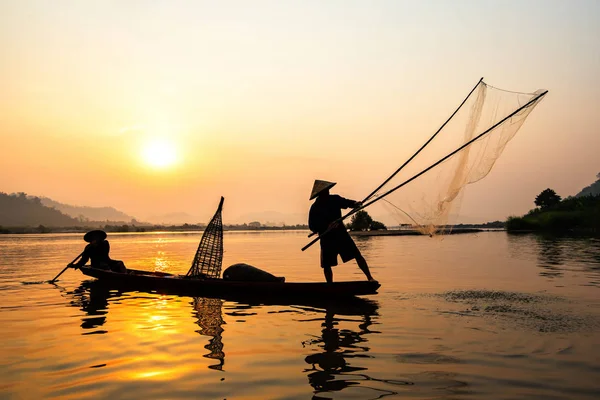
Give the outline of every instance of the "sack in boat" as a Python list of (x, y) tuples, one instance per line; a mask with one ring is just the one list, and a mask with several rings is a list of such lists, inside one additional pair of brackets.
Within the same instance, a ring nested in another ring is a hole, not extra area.
[(285, 282), (285, 277), (277, 277), (267, 272), (260, 269), (244, 263), (239, 263), (230, 266), (223, 272), (223, 280), (235, 281), (256, 282)]

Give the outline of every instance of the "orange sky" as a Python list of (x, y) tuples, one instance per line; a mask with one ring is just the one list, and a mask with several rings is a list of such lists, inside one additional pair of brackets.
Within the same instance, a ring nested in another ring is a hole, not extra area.
[(0, 191), (43, 195), (65, 203), (93, 206), (113, 206), (139, 218), (178, 211), (208, 219), (222, 195), (226, 197), (224, 220), (234, 221), (248, 213), (272, 210), (290, 214), (307, 214), (309, 192), (315, 178), (338, 181), (337, 193), (360, 200), (408, 157), (443, 122), (482, 75), (493, 86), (530, 92), (543, 87), (551, 92), (534, 112), (486, 179), (469, 188), (460, 212), (467, 219), (486, 221), (524, 212), (533, 206), (533, 197), (548, 186), (567, 197), (594, 181), (598, 172), (600, 77), (600, 3), (594, 1), (462, 2), (374, 1), (214, 2), (7, 1), (0, 3), (0, 138)]

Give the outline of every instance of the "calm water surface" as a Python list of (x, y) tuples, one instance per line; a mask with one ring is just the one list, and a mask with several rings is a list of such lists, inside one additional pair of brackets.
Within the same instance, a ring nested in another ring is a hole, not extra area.
[[(67, 271), (55, 285), (26, 283), (51, 279), (85, 247), (80, 235), (0, 235), (0, 337), (0, 398), (160, 398), (245, 399), (413, 398), (436, 399), (490, 398), (600, 399), (600, 239), (551, 239), (532, 235), (512, 236), (499, 232), (449, 236), (443, 240), (412, 236), (357, 238), (357, 242), (382, 286), (379, 294), (354, 303), (254, 305), (211, 299), (108, 290), (74, 270)], [(317, 245), (303, 254), (307, 232), (226, 232), (224, 266), (242, 261), (286, 277), (288, 281), (322, 281)], [(131, 268), (186, 273), (202, 233), (110, 234), (112, 258), (121, 259)], [(354, 261), (335, 268), (335, 280), (364, 279)]]

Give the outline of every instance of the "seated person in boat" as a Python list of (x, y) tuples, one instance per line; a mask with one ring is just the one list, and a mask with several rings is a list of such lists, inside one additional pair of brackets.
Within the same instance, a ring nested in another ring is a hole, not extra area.
[(83, 266), (91, 259), (91, 267), (101, 269), (117, 272), (125, 273), (127, 270), (123, 262), (119, 260), (114, 260), (109, 257), (110, 245), (106, 239), (107, 233), (101, 230), (95, 230), (86, 233), (84, 236), (84, 240), (89, 243), (85, 248), (80, 261), (72, 266), (76, 268)]
[[(334, 222), (342, 217), (341, 209), (360, 207), (360, 203), (352, 200), (346, 199), (338, 195), (331, 195), (328, 190), (336, 184), (331, 182), (315, 180), (310, 199), (317, 198), (310, 209), (309, 216), (309, 229), (313, 232), (323, 235), (320, 240), (321, 252), (321, 266), (323, 269), (326, 280), (329, 283), (333, 282), (333, 276), (332, 267), (338, 265), (337, 256), (340, 255), (343, 262), (345, 263), (355, 258), (359, 267), (364, 273), (368, 280), (374, 280), (370, 273), (367, 263), (347, 231), (342, 222)], [(324, 232), (330, 229), (327, 233)]]

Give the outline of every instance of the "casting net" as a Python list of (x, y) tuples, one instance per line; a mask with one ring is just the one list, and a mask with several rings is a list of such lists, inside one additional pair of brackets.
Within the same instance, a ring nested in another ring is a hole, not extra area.
[[(461, 200), (465, 187), (482, 179), (490, 172), (508, 143), (516, 134), (532, 111), (548, 91), (540, 90), (533, 93), (524, 93), (502, 90), (489, 85), (481, 80), (459, 108), (456, 113), (422, 151), (387, 183), (373, 194), (365, 203), (376, 200), (398, 224), (431, 235), (448, 232), (458, 219)], [(473, 142), (410, 182), (405, 182), (471, 141)], [(388, 193), (399, 186), (402, 188)]]

